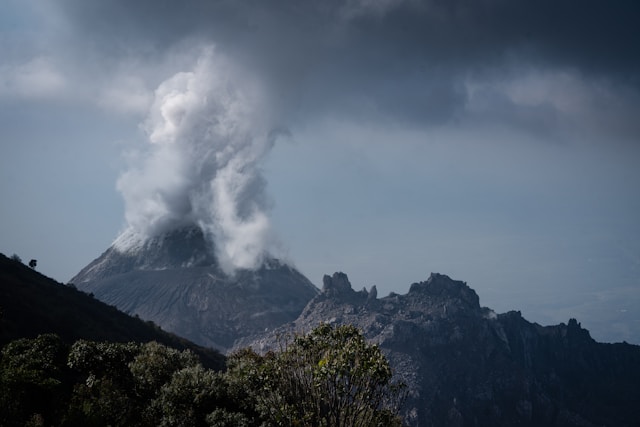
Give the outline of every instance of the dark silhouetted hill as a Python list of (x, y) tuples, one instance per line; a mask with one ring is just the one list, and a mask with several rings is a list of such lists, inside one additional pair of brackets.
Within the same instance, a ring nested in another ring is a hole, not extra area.
[(224, 357), (217, 351), (199, 346), (185, 339), (164, 331), (154, 324), (128, 315), (74, 288), (57, 282), (43, 275), (18, 261), (10, 259), (0, 253), (0, 347), (17, 338), (32, 338), (45, 333), (54, 333), (70, 344), (79, 339), (116, 342), (144, 342), (155, 341), (180, 350), (189, 349), (199, 355), (204, 365), (216, 369), (224, 367)]

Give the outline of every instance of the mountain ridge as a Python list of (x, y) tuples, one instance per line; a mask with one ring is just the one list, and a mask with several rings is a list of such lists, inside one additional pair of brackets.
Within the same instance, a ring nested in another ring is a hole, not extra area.
[(413, 283), (405, 295), (394, 294), (378, 299), (376, 289), (354, 291), (345, 273), (324, 276), (322, 292), (311, 300), (297, 319), (272, 331), (238, 341), (236, 349), (249, 346), (262, 353), (283, 346), (283, 338), (310, 331), (320, 323), (351, 324), (361, 329), (367, 339), (381, 347), (390, 361), (396, 376), (408, 385), (408, 397), (404, 412), (405, 423), (411, 426), (433, 425), (464, 426), (558, 426), (635, 425), (640, 417), (640, 393), (636, 386), (640, 381), (640, 347), (625, 343), (613, 344), (597, 343), (575, 319), (553, 326), (543, 326), (529, 322), (517, 310), (501, 314), (480, 305), (478, 294), (464, 282), (453, 280), (445, 275), (432, 273), (426, 281)]

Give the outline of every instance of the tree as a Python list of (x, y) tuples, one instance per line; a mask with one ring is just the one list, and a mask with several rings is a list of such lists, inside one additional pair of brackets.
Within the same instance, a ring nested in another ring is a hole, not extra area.
[(64, 382), (65, 378), (65, 363), (67, 348), (60, 338), (53, 334), (45, 334), (33, 339), (19, 339), (11, 342), (2, 349), (0, 361), (0, 425), (7, 426), (22, 426), (28, 424), (30, 420), (42, 420), (47, 424), (52, 424), (57, 419), (67, 392)]
[(75, 385), (67, 417), (67, 425), (98, 426), (152, 426), (156, 427), (207, 426), (209, 415), (218, 409), (218, 395), (225, 395), (226, 386), (220, 374), (203, 368), (195, 354), (188, 350), (180, 351), (155, 342), (142, 344), (104, 343), (79, 340), (73, 345), (69, 354), (68, 364), (79, 376), (80, 381)]
[(228, 374), (231, 390), (238, 379), (254, 394), (246, 397), (254, 400), (257, 409), (268, 425), (287, 426), (301, 425), (310, 426), (360, 427), (401, 425), (398, 414), (404, 395), (404, 385), (392, 381), (392, 372), (387, 360), (377, 345), (368, 344), (359, 330), (352, 326), (340, 326), (335, 328), (327, 324), (321, 324), (308, 335), (297, 337), (279, 352), (261, 356), (250, 350), (245, 350), (230, 357)]
[(155, 341), (141, 345), (139, 352), (128, 366), (129, 370), (133, 377), (133, 384), (136, 396), (144, 403), (141, 413), (148, 425), (161, 425), (164, 414), (163, 407), (154, 401), (164, 386), (171, 381), (173, 374), (183, 369), (199, 366), (198, 358), (189, 350), (181, 351), (167, 347)]
[(20, 256), (14, 253), (10, 258), (15, 261), (22, 263), (22, 260)]
[(158, 397), (152, 402), (151, 406), (159, 416), (156, 425), (160, 427), (206, 427), (211, 421), (213, 425), (224, 425), (225, 418), (221, 416), (227, 413), (219, 406), (220, 396), (225, 394), (226, 386), (221, 375), (211, 370), (206, 370), (200, 364), (187, 367), (173, 373), (171, 379), (161, 387)]
[(31, 259), (28, 265), (33, 269), (37, 266), (37, 260), (35, 259)]
[(129, 369), (134, 378), (135, 383), (138, 394), (148, 396), (155, 394), (160, 388), (164, 384), (170, 381), (174, 373), (184, 368), (193, 367), (200, 364), (197, 356), (188, 350), (180, 351), (155, 342), (149, 342), (141, 346), (138, 353), (129, 365)]
[(76, 375), (80, 381), (74, 385), (72, 397), (68, 408), (67, 419), (69, 425), (96, 426), (127, 426), (137, 424), (141, 414), (138, 401), (134, 392), (134, 378), (129, 369), (129, 365), (138, 353), (140, 346), (134, 343), (119, 343), (97, 342), (78, 340), (72, 346), (68, 356), (68, 366)]
[(20, 339), (8, 343), (0, 354), (0, 427), (27, 426), (104, 427), (108, 426), (167, 427), (251, 426), (256, 424), (240, 410), (236, 402), (227, 392), (228, 386), (222, 374), (203, 367), (195, 354), (188, 350), (181, 351), (153, 342), (143, 344), (100, 342), (78, 340), (69, 348), (57, 335), (49, 334), (33, 339)]

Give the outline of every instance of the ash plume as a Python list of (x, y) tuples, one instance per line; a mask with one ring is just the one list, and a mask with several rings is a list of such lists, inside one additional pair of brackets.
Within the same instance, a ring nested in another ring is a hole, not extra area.
[(126, 249), (146, 239), (180, 227), (198, 224), (211, 243), (221, 266), (228, 274), (238, 268), (254, 268), (260, 265), (271, 240), (270, 223), (266, 212), (268, 205), (265, 193), (265, 181), (261, 173), (260, 162), (273, 145), (277, 134), (270, 130), (269, 119), (263, 114), (267, 109), (261, 107), (264, 95), (258, 82), (243, 74), (226, 58), (207, 47), (202, 52), (191, 71), (179, 72), (161, 83), (157, 88), (147, 117), (141, 126), (146, 136), (147, 146), (131, 155), (129, 169), (120, 176), (117, 187), (124, 197), (128, 228), (116, 241), (116, 247)]

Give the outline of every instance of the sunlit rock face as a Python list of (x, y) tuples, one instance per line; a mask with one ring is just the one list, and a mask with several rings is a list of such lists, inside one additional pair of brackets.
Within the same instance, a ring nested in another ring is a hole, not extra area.
[(393, 294), (379, 299), (375, 289), (354, 291), (345, 273), (324, 277), (322, 292), (312, 299), (295, 321), (276, 330), (237, 343), (263, 352), (281, 345), (283, 336), (308, 331), (320, 323), (352, 324), (360, 328), (369, 340), (380, 345), (390, 361), (396, 376), (408, 385), (408, 396), (402, 413), (408, 426), (557, 426), (636, 425), (640, 417), (640, 388), (640, 347), (627, 344), (602, 344), (594, 341), (574, 318), (566, 324), (545, 327), (527, 321), (516, 310), (500, 315), (480, 305), (478, 294), (464, 283), (440, 274), (432, 274), (426, 281), (412, 284), (406, 295)]
[(295, 319), (306, 305), (318, 292), (317, 288), (298, 271), (279, 260), (267, 257), (260, 267), (254, 270), (238, 270), (232, 275), (225, 273), (216, 260), (213, 249), (198, 227), (185, 227), (151, 238), (144, 239), (134, 234), (120, 236), (112, 246), (75, 276), (71, 282), (83, 291), (93, 293), (95, 297), (126, 312), (154, 322), (164, 329), (206, 346), (211, 346), (224, 351), (230, 348), (238, 338), (272, 329)]

